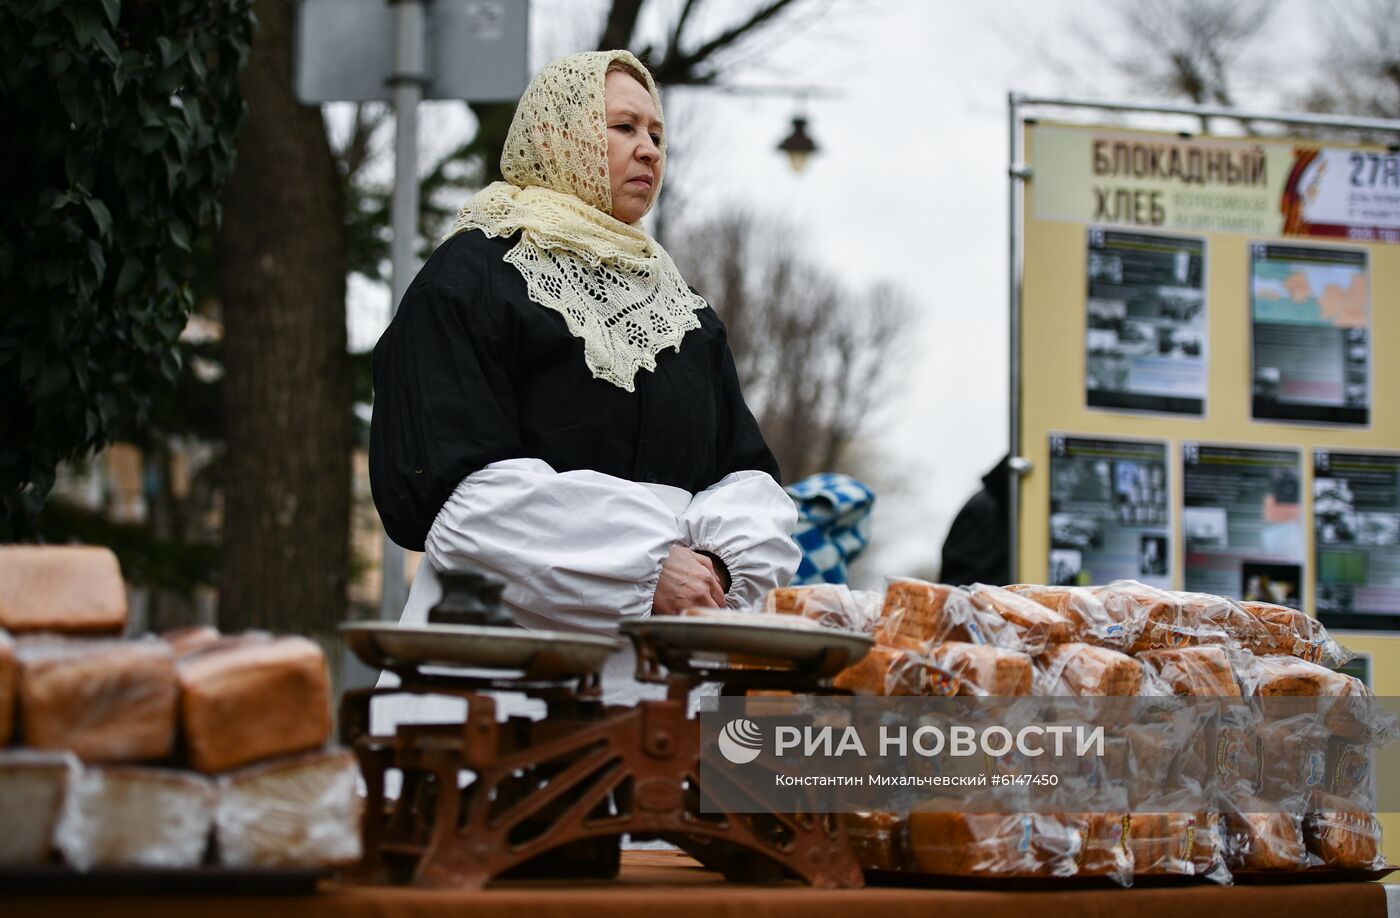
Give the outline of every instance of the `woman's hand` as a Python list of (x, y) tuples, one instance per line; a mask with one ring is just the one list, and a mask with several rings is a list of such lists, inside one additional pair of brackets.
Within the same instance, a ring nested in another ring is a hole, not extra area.
[(673, 545), (663, 565), (653, 602), (652, 613), (656, 615), (674, 615), (691, 606), (723, 608), (725, 604), (725, 594), (713, 563), (710, 559), (681, 545)]

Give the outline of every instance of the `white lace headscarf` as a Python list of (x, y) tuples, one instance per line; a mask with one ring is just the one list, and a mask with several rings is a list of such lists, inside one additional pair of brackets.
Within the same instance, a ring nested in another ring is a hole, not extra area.
[(450, 236), (474, 228), (496, 238), (521, 232), (520, 240), (505, 257), (524, 277), (531, 300), (562, 315), (571, 333), (585, 342), (585, 359), (593, 376), (633, 392), (637, 369), (655, 370), (657, 354), (665, 347), (679, 347), (686, 332), (700, 326), (695, 312), (705, 306), (704, 300), (690, 291), (668, 253), (637, 224), (626, 224), (612, 217), (604, 86), (608, 66), (616, 60), (627, 64), (643, 78), (660, 117), (660, 100), (647, 69), (628, 51), (606, 51), (566, 55), (538, 72), (522, 96), (509, 131), (500, 167), (506, 181), (493, 183), (471, 198), (459, 213)]

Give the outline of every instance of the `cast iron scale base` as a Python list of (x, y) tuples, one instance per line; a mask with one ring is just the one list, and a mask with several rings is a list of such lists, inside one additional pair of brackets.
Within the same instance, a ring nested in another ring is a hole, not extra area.
[[(729, 696), (762, 689), (809, 693), (830, 692), (828, 677), (864, 652), (838, 648), (821, 653), (815, 663), (783, 670), (726, 668), (693, 660), (681, 649), (650, 639), (643, 628), (628, 631), (637, 649), (639, 679), (667, 684), (665, 700), (645, 700), (630, 708), (602, 705), (598, 675), (561, 678), (546, 658), (518, 675), (440, 675), (413, 664), (387, 665), (400, 678), (400, 687), (347, 692), (342, 701), (341, 738), (358, 756), (368, 788), (363, 860), (357, 880), (410, 882), (423, 887), (480, 888), (501, 876), (616, 876), (621, 835), (669, 841), (734, 882), (775, 882), (791, 876), (819, 888), (856, 888), (864, 884), (839, 814), (702, 814), (698, 780), (701, 754), (699, 720), (688, 713), (691, 692), (702, 682), (721, 682)], [(403, 693), (461, 697), (468, 705), (465, 723), (400, 725), (395, 736), (371, 735), (369, 713), (372, 698)], [(516, 717), (498, 724), (492, 691), (518, 691), (545, 702), (549, 714), (542, 722)], [(403, 775), (398, 802), (386, 798), (385, 778), (392, 768)]]

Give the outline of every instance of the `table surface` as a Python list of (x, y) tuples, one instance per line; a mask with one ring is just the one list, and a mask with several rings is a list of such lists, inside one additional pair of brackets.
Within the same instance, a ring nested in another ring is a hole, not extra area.
[(719, 915), (807, 918), (866, 918), (996, 916), (1139, 918), (1196, 914), (1249, 918), (1279, 918), (1291, 915), (1386, 918), (1386, 893), (1378, 883), (1252, 885), (1224, 887), (1208, 884), (1120, 889), (1018, 891), (877, 887), (860, 890), (814, 890), (793, 883), (777, 887), (728, 884), (687, 857), (675, 851), (627, 851), (619, 879), (605, 882), (510, 882), (477, 892), (327, 885), (320, 894), (282, 897), (239, 896), (211, 897), (140, 895), (105, 896), (63, 895), (0, 896), (0, 913), (9, 918), (138, 918), (429, 918), (629, 918), (635, 916), (674, 918)]

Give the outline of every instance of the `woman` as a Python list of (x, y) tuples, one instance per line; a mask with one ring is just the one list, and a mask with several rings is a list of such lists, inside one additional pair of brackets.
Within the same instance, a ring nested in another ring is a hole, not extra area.
[[(723, 325), (712, 309), (685, 284), (669, 255), (638, 224), (659, 193), (665, 165), (665, 139), (659, 99), (644, 65), (624, 50), (570, 55), (541, 70), (521, 98), (501, 160), (503, 177), (466, 203), (450, 236), (426, 262), (375, 350), (370, 470), (375, 501), (389, 536), (406, 548), (427, 552), (402, 620), (420, 623), (439, 592), (432, 570), (468, 565), (506, 580), (505, 601), (525, 628), (614, 632), (620, 619), (678, 612), (689, 605), (743, 607), (790, 578), (801, 556), (790, 537), (796, 521), (794, 506), (779, 486), (777, 465), (743, 400)], [(636, 697), (624, 658), (605, 671), (605, 690), (612, 701)]]

